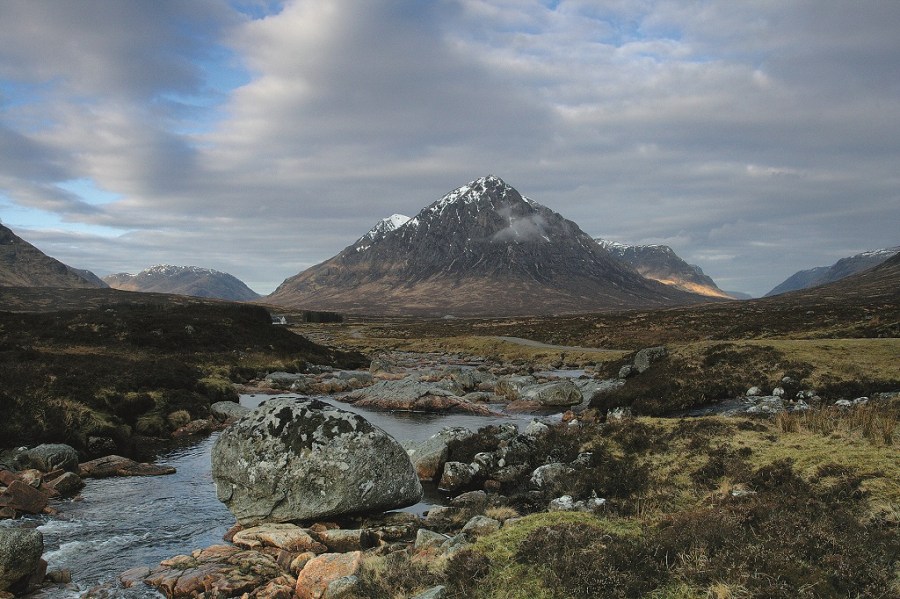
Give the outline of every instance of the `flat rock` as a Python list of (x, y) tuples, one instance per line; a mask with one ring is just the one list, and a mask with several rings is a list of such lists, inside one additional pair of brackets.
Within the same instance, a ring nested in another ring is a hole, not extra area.
[(120, 456), (112, 455), (99, 458), (80, 464), (78, 474), (83, 478), (102, 478), (118, 476), (155, 476), (172, 474), (177, 471), (172, 467), (139, 462)]
[(358, 551), (347, 553), (326, 553), (310, 560), (299, 573), (295, 590), (296, 598), (301, 599), (323, 599), (330, 584), (336, 580), (344, 577), (356, 575), (360, 570), (362, 554)]
[(288, 523), (266, 523), (259, 526), (244, 529), (233, 535), (232, 542), (239, 547), (250, 549), (255, 549), (261, 547), (273, 547), (296, 553), (301, 553), (311, 551), (315, 553), (323, 553), (327, 550), (326, 546), (312, 538), (306, 530), (296, 525)]

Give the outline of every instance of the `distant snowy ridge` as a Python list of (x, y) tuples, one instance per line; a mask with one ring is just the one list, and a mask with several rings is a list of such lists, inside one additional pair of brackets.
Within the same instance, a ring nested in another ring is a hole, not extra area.
[(177, 266), (166, 264), (152, 266), (136, 274), (118, 273), (102, 278), (109, 286), (117, 289), (129, 291), (165, 293), (239, 301), (251, 301), (261, 297), (233, 275), (212, 269), (193, 266)]
[(830, 266), (821, 266), (796, 272), (766, 294), (766, 297), (788, 292), (817, 286), (836, 281), (856, 273), (873, 268), (884, 262), (900, 252), (900, 246), (867, 251), (840, 259)]

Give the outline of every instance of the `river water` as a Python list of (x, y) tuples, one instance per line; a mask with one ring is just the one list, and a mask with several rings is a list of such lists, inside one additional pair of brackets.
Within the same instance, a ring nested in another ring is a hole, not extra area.
[[(36, 525), (44, 535), (45, 555), (51, 569), (69, 569), (74, 577), (72, 585), (47, 588), (31, 596), (50, 599), (76, 597), (94, 586), (115, 581), (122, 571), (139, 566), (155, 566), (163, 559), (222, 542), (223, 535), (235, 521), (231, 513), (216, 498), (211, 472), (210, 453), (217, 434), (197, 443), (160, 456), (157, 462), (176, 467), (177, 473), (168, 476), (88, 479), (80, 501), (64, 501), (53, 504), (61, 512), (58, 517), (36, 519), (26, 524)], [(401, 412), (379, 412), (358, 408), (323, 397), (319, 399), (361, 415), (399, 440), (408, 439), (423, 440), (447, 426), (460, 426), (473, 429), (500, 422), (513, 422), (521, 427), (530, 420), (530, 416), (490, 417), (460, 414), (432, 414)], [(443, 499), (433, 487), (427, 489), (422, 502), (405, 510), (421, 514), (432, 505), (442, 503)], [(118, 596), (133, 598), (160, 597), (157, 593), (140, 585), (133, 589), (115, 591)], [(245, 395), (240, 398), (243, 405), (255, 407), (271, 395)]]

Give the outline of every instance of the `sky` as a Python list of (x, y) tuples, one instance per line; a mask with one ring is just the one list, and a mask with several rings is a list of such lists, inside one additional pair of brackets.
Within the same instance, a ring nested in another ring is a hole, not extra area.
[(155, 264), (195, 265), (230, 272), (261, 293), (269, 293), (285, 279), (340, 252), (382, 218), (395, 213), (413, 215), (451, 190), (483, 175), (495, 174), (527, 196), (576, 222), (587, 234), (630, 244), (664, 243), (711, 276), (723, 289), (761, 295), (798, 270), (832, 263), (844, 256), (900, 243), (900, 2), (885, 0), (682, 0), (364, 0), (153, 0), (3, 0), (0, 4), (0, 221), (46, 253), (70, 265), (103, 274), (140, 271)]

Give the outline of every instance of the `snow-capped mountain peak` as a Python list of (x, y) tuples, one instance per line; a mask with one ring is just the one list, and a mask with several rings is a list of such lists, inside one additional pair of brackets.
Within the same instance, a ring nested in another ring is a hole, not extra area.
[[(479, 178), (448, 193), (439, 200), (427, 208), (427, 212), (442, 214), (449, 206), (476, 204), (486, 199), (506, 199), (511, 193), (518, 195), (517, 191), (500, 178), (493, 175), (488, 175)], [(536, 205), (533, 201), (527, 198), (520, 196), (527, 204)]]
[(378, 222), (372, 229), (363, 236), (363, 239), (373, 240), (383, 236), (407, 224), (412, 219), (404, 215), (398, 214), (394, 214), (389, 217), (387, 217)]

